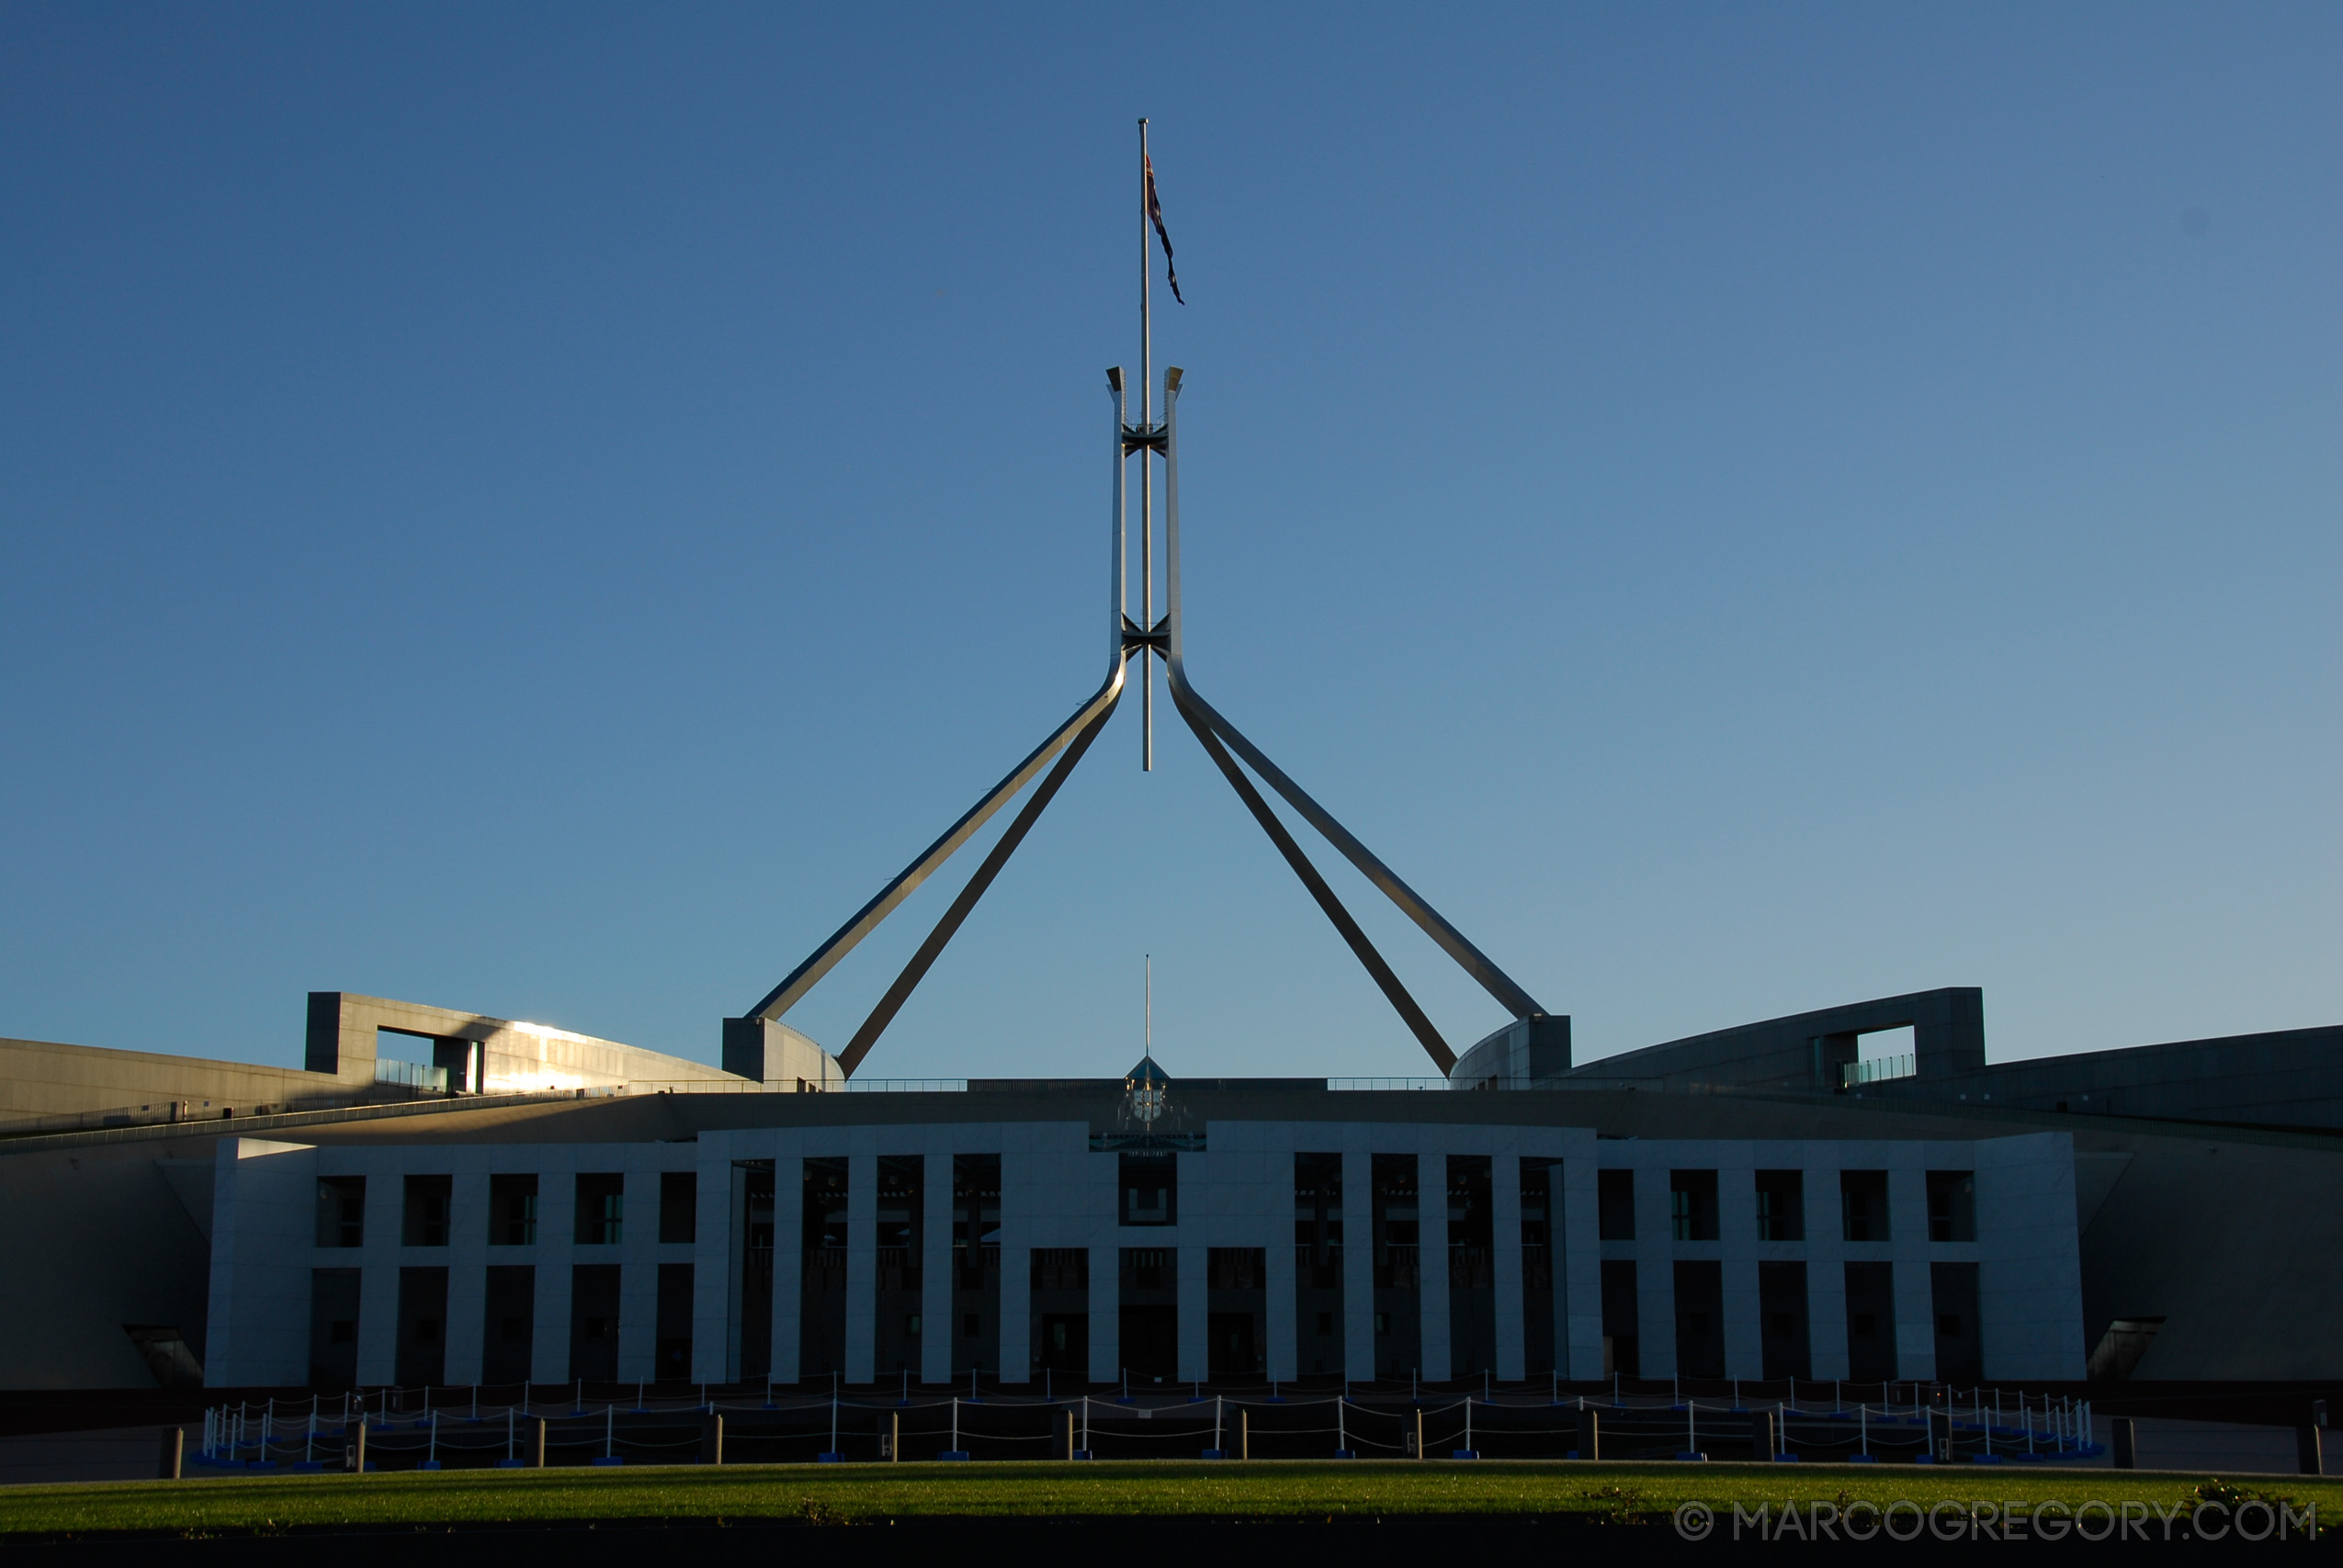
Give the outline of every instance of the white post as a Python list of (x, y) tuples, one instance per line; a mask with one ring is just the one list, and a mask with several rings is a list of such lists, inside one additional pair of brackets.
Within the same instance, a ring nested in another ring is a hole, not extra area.
[(515, 1458), (515, 1414), (514, 1408), (508, 1405), (507, 1414), (507, 1451), (506, 1458), (508, 1461)]
[(1347, 1451), (1348, 1447), (1345, 1427), (1345, 1410), (1346, 1399), (1338, 1399), (1337, 1405), (1338, 1426), (1338, 1450)]
[(1859, 1424), (1862, 1440), (1861, 1452), (1867, 1457), (1868, 1453), (1867, 1404), (1859, 1405)]
[(615, 1457), (615, 1400), (606, 1405), (606, 1459)]
[(960, 1401), (956, 1394), (952, 1402), (951, 1427), (952, 1450), (955, 1453), (959, 1451), (959, 1441), (957, 1427), (957, 1413)]
[(1472, 1428), (1472, 1414), (1473, 1403), (1467, 1395), (1465, 1404), (1465, 1436), (1464, 1448), (1468, 1451), (1473, 1450)]
[(1697, 1452), (1696, 1422), (1696, 1404), (1688, 1401), (1686, 1404), (1688, 1422), (1688, 1452)]
[(436, 1442), (438, 1420), (435, 1413), (428, 1417), (429, 1428), (429, 1444), (427, 1456), (432, 1465), (436, 1466)]
[(1225, 1449), (1223, 1438), (1223, 1396), (1216, 1394), (1215, 1404), (1216, 1408), (1215, 1450), (1225, 1458)]
[(832, 1413), (830, 1452), (834, 1455), (839, 1453), (838, 1439), (838, 1399), (833, 1382)]

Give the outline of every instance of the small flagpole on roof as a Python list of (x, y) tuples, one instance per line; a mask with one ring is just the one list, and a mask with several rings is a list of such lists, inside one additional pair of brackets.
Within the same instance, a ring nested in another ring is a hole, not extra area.
[(1144, 1050), (1145, 1056), (1151, 1060), (1151, 953), (1146, 955)]

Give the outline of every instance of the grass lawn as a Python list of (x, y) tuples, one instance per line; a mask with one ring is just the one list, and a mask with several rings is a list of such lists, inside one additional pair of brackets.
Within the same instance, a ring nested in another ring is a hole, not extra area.
[[(1573, 1461), (1300, 1461), (796, 1465), (279, 1475), (13, 1487), (0, 1493), (0, 1538), (141, 1531), (207, 1534), (402, 1525), (438, 1526), (588, 1519), (838, 1523), (926, 1517), (1127, 1517), (1299, 1518), (1402, 1516), (1665, 1516), (1681, 1503), (1698, 1500), (1728, 1514), (1732, 1506), (1910, 1501), (2009, 1504), (2134, 1500), (2168, 1509), (2195, 1497), (2204, 1477), (2155, 1472), (2024, 1469), (1579, 1463)], [(2343, 1522), (2343, 1482), (2292, 1477), (2244, 1483), (2318, 1508)]]

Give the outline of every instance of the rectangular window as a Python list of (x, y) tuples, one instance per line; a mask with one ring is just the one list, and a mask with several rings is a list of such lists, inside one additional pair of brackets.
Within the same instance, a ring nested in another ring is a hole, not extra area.
[(532, 1174), (506, 1174), (491, 1176), (491, 1212), (489, 1239), (492, 1246), (534, 1246), (538, 1239), (538, 1176)]
[(1001, 1157), (998, 1153), (959, 1154), (953, 1157), (952, 1262), (954, 1307), (959, 1314), (963, 1331), (952, 1347), (952, 1370), (956, 1378), (972, 1371), (999, 1368), (1002, 1363), (999, 1329), (1002, 1284), (1000, 1234), (1001, 1201)]
[(1307, 1330), (1319, 1324), (1330, 1325), (1299, 1336), (1297, 1370), (1312, 1375), (1344, 1372), (1343, 1344), (1333, 1336), (1330, 1325), (1343, 1311), (1343, 1168), (1341, 1152), (1296, 1152), (1293, 1157), (1296, 1280), (1295, 1301), (1297, 1328)]
[(850, 1165), (845, 1156), (810, 1156), (802, 1161), (800, 1237), (803, 1253), (800, 1272), (799, 1362), (801, 1376), (821, 1379), (843, 1371), (846, 1338), (846, 1268)]
[(356, 1248), (364, 1246), (365, 1179), (361, 1177), (336, 1177), (321, 1179), (318, 1183), (315, 1244), (318, 1247)]
[(1177, 1155), (1171, 1153), (1149, 1154), (1124, 1153), (1119, 1156), (1119, 1187), (1122, 1196), (1120, 1224), (1125, 1226), (1153, 1226), (1177, 1224)]
[(1803, 1171), (1794, 1168), (1756, 1171), (1755, 1181), (1758, 1236), (1760, 1241), (1797, 1241), (1805, 1239)]
[(1599, 1226), (1597, 1239), (1604, 1241), (1633, 1241), (1636, 1235), (1634, 1182), (1635, 1171), (1624, 1168), (1604, 1168), (1598, 1172)]
[(661, 1197), (659, 1239), (662, 1244), (690, 1244), (695, 1242), (696, 1231), (696, 1171), (668, 1171), (661, 1173)]
[(1841, 1170), (1840, 1179), (1842, 1200), (1843, 1240), (1857, 1242), (1887, 1242), (1890, 1238), (1887, 1196), (1887, 1173), (1884, 1170)]
[(409, 1175), (404, 1179), (403, 1244), (409, 1247), (444, 1247), (447, 1245), (452, 1179), (445, 1175)]
[(1705, 1241), (1718, 1239), (1717, 1213), (1717, 1172), (1713, 1169), (1679, 1169), (1670, 1172), (1670, 1202), (1672, 1238), (1678, 1241)]
[(1974, 1172), (1930, 1170), (1926, 1174), (1930, 1241), (1938, 1242), (1974, 1242), (1976, 1238)]
[(576, 1207), (574, 1241), (578, 1245), (617, 1246), (622, 1242), (625, 1176), (619, 1173), (579, 1173), (575, 1179)]
[(923, 1364), (920, 1335), (905, 1325), (923, 1320), (926, 1200), (925, 1190), (926, 1163), (924, 1155), (881, 1156), (877, 1162), (876, 1211), (876, 1368), (880, 1373), (904, 1376), (921, 1370)]

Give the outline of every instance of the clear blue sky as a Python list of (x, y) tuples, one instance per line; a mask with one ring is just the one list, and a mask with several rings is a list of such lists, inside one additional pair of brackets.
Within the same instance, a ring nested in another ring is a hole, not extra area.
[[(1147, 114), (1188, 305), (1160, 312), (1158, 362), (1183, 365), (1190, 664), (1200, 687), (1543, 1001), (1575, 1017), (1580, 1058), (1788, 1011), (1940, 985), (1982, 985), (1996, 1058), (2343, 1021), (2338, 496), (2343, 498), (2343, 10), (2332, 6), (765, 7), (17, 6), (0, 13), (0, 1034), (297, 1061), (305, 990), (341, 987), (528, 1019), (712, 1060), (721, 1015), (741, 1011), (1070, 710), (1099, 676), (1108, 364), (1136, 362), (1135, 116)], [(1157, 773), (1141, 776), (1131, 703), (870, 1061), (871, 1076), (1117, 1072), (1138, 1054), (1142, 953), (1155, 953), (1158, 1055), (1172, 1073), (1422, 1073), (1424, 1058), (1162, 704)], [(839, 1047), (957, 880), (929, 888), (791, 1018)], [(1336, 881), (1460, 1046), (1502, 1015), (1344, 869)]]

